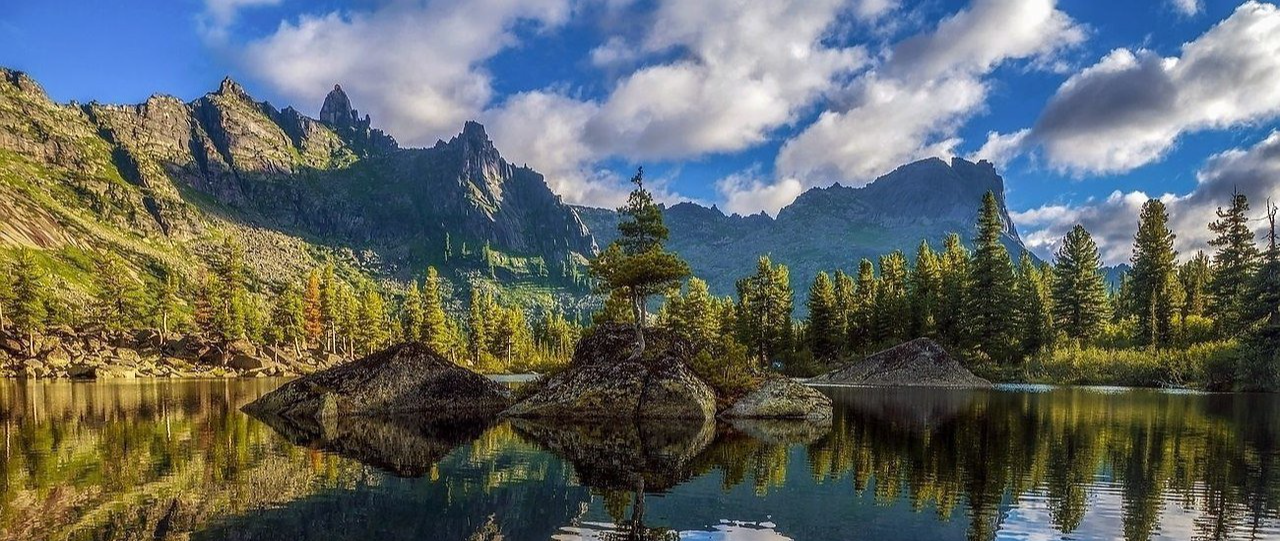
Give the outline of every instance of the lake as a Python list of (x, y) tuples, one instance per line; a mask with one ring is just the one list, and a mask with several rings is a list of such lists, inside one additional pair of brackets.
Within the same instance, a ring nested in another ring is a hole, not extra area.
[(261, 422), (237, 409), (281, 383), (279, 379), (196, 381), (0, 382), (0, 414), (4, 428), (0, 539), (122, 539), (139, 540), (398, 539), (479, 541), (659, 539), (749, 541), (875, 539), (1280, 539), (1280, 396), (1184, 393), (1102, 388), (1011, 387), (988, 391), (905, 390), (823, 387), (836, 403), (835, 418), (829, 427), (786, 423), (693, 424), (681, 423), (562, 425), (533, 422), (433, 425), (414, 418), (305, 426)]

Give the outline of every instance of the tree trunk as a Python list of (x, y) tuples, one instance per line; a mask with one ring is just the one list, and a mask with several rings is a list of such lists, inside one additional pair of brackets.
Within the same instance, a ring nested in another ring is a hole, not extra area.
[(632, 303), (634, 322), (637, 338), (637, 346), (632, 357), (638, 359), (643, 353), (646, 347), (644, 335), (644, 319), (643, 300), (641, 296), (634, 294), (632, 296)]

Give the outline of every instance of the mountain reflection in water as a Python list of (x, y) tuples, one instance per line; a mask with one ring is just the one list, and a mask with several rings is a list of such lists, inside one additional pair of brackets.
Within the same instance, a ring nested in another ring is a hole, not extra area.
[(822, 388), (837, 404), (830, 426), (789, 422), (572, 424), (526, 420), (436, 425), (413, 418), (353, 419), (322, 425), (250, 418), (237, 409), (281, 382), (264, 380), (158, 382), (9, 382), (0, 384), (0, 419), (4, 426), (4, 467), (0, 477), (0, 539), (258, 539), (627, 540), (1053, 539), (1280, 539), (1280, 398), (1266, 395), (1205, 395), (1075, 388), (980, 391)]

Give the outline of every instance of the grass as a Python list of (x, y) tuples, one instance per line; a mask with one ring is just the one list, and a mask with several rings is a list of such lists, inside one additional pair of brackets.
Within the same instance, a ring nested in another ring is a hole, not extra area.
[(1189, 387), (1213, 390), (1230, 389), (1237, 361), (1238, 345), (1233, 341), (1214, 341), (1200, 343), (1177, 349), (1127, 349), (1066, 346), (1030, 359), (1025, 370), (1025, 380), (1036, 383), (1087, 385), (1110, 385), (1144, 387)]

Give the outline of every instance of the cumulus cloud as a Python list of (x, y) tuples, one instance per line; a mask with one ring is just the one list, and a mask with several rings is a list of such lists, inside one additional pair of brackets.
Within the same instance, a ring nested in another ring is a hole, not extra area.
[(718, 181), (716, 185), (717, 191), (724, 201), (724, 207), (727, 212), (748, 215), (763, 211), (775, 217), (781, 209), (796, 199), (805, 188), (798, 179), (790, 178), (771, 183), (763, 181), (752, 171), (731, 175)]
[(517, 148), (528, 145), (512, 139), (511, 144), (536, 168), (557, 172), (560, 193), (568, 199), (592, 203), (597, 198), (585, 182), (593, 163), (612, 156), (639, 161), (684, 159), (714, 153), (738, 151), (764, 142), (772, 130), (794, 122), (802, 110), (838, 87), (840, 80), (867, 64), (864, 48), (827, 46), (823, 40), (846, 6), (838, 0), (801, 0), (751, 3), (729, 0), (690, 2), (671, 0), (658, 3), (647, 32), (634, 43), (615, 38), (591, 51), (591, 62), (600, 67), (619, 67), (646, 58), (674, 58), (644, 65), (622, 75), (608, 94), (599, 100), (580, 100), (557, 88), (534, 92), (511, 99), (487, 112), (488, 117), (503, 125), (548, 123), (556, 127), (556, 141), (570, 150), (547, 153)]
[[(1197, 174), (1198, 184), (1191, 192), (1179, 195), (1165, 194), (1157, 196), (1168, 206), (1171, 228), (1177, 236), (1175, 247), (1184, 255), (1208, 249), (1208, 242), (1212, 235), (1207, 227), (1218, 207), (1228, 205), (1233, 192), (1237, 190), (1250, 198), (1259, 230), (1263, 227), (1262, 210), (1266, 201), (1280, 202), (1280, 132), (1274, 132), (1250, 148), (1234, 149), (1212, 156)], [(1110, 264), (1126, 262), (1131, 257), (1133, 237), (1140, 208), (1151, 197), (1142, 192), (1124, 193), (1117, 191), (1105, 199), (1087, 201), (1079, 205), (1049, 205), (1013, 214), (1013, 218), (1026, 233), (1023, 237), (1024, 242), (1042, 256), (1049, 257), (1058, 246), (1063, 236), (1076, 224), (1081, 224), (1092, 233), (1105, 260)]]
[(967, 157), (970, 161), (985, 160), (998, 164), (1006, 164), (1023, 151), (1030, 129), (1024, 129), (1008, 134), (1003, 134), (996, 132), (989, 132), (987, 140), (981, 148)]
[[(965, 121), (984, 108), (989, 89), (985, 77), (998, 66), (1017, 59), (1048, 67), (1065, 50), (1085, 40), (1086, 30), (1057, 8), (1054, 0), (976, 0), (970, 7), (942, 20), (933, 30), (913, 36), (895, 45), (884, 63), (851, 83), (838, 106), (822, 113), (818, 120), (783, 145), (775, 164), (781, 178), (798, 178), (806, 187), (839, 181), (853, 186), (865, 183), (903, 163), (925, 157), (954, 155), (960, 140), (956, 134)], [(998, 141), (1007, 150), (1014, 141), (1006, 138)]]
[(424, 145), (457, 132), (464, 121), (478, 117), (493, 97), (491, 77), (481, 63), (516, 43), (515, 26), (524, 23), (547, 29), (564, 23), (572, 12), (569, 0), (481, 0), (465, 2), (442, 0), (405, 1), (390, 2), (369, 11), (334, 12), (321, 15), (302, 15), (298, 20), (284, 22), (271, 34), (251, 42), (239, 50), (250, 71), (295, 103), (319, 105), (334, 83), (344, 83), (356, 106), (403, 142)]
[(1101, 174), (1127, 171), (1162, 158), (1184, 133), (1203, 130), (1224, 129), (1280, 117), (1280, 8), (1251, 0), (1239, 6), (1232, 15), (1196, 39), (1182, 46), (1180, 57), (1162, 57), (1153, 51), (1118, 49), (1064, 82), (1033, 127), (1030, 137), (1043, 149), (1051, 167), (1079, 174)]

